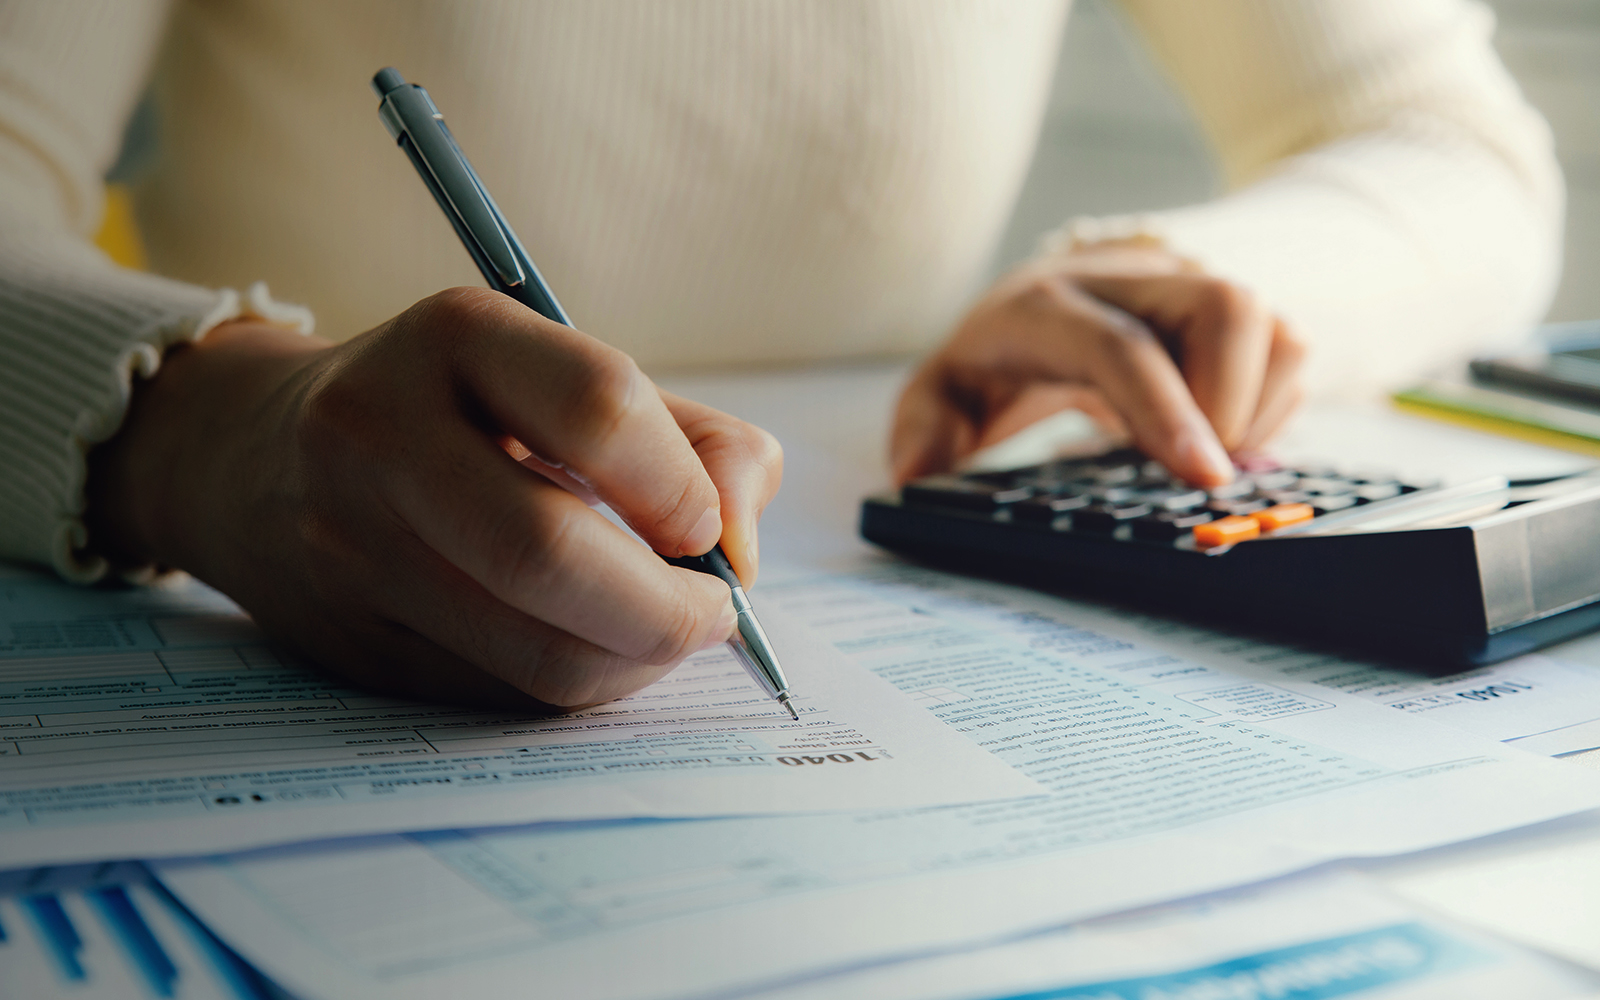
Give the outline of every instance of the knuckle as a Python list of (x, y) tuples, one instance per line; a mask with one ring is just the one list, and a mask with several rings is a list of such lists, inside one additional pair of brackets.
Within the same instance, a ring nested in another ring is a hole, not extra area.
[(653, 532), (665, 532), (674, 525), (683, 522), (686, 527), (692, 525), (694, 518), (698, 518), (706, 505), (700, 494), (700, 485), (693, 477), (689, 477), (676, 492), (668, 492), (649, 510), (643, 513), (642, 523), (638, 526)]
[(548, 592), (559, 585), (565, 554), (575, 527), (576, 513), (569, 504), (536, 505), (533, 511), (514, 507), (502, 513), (496, 522), (488, 526), (484, 540), (486, 582), (491, 592), (506, 596), (513, 603), (522, 595)]
[(511, 682), (526, 693), (548, 704), (565, 707), (589, 703), (595, 700), (606, 673), (603, 653), (579, 641), (548, 638), (535, 645), (512, 667)]
[(360, 555), (344, 523), (323, 504), (309, 504), (294, 511), (294, 538), (313, 561), (312, 577), (314, 586), (325, 578), (327, 568), (353, 565)]
[(1276, 325), (1276, 349), (1280, 351), (1285, 360), (1297, 366), (1304, 362), (1310, 350), (1308, 342), (1295, 328), (1281, 321)]
[(567, 709), (604, 703), (626, 695), (645, 685), (648, 681), (630, 683), (629, 679), (639, 673), (637, 666), (599, 655), (593, 657), (564, 652), (561, 657), (563, 662), (557, 676), (552, 677), (533, 693), (535, 697), (550, 704)]
[(1093, 352), (1103, 358), (1116, 361), (1129, 361), (1138, 352), (1146, 348), (1156, 341), (1154, 334), (1140, 321), (1119, 311), (1107, 310), (1098, 321), (1090, 324), (1088, 331), (1089, 344)]
[(1222, 326), (1238, 325), (1261, 309), (1253, 292), (1239, 285), (1219, 279), (1205, 279), (1198, 299), (1201, 309)]
[(782, 445), (775, 436), (761, 428), (746, 424), (741, 431), (742, 443), (747, 453), (756, 464), (769, 472), (781, 473), (784, 457)]
[(487, 329), (498, 325), (510, 300), (488, 288), (456, 287), (444, 290), (421, 300), (403, 315), (394, 332), (407, 349), (421, 352), (426, 358), (444, 362), (442, 368), (471, 371), (484, 368), (489, 359), (483, 356), (489, 339), (484, 334)]
[(503, 309), (504, 297), (487, 288), (461, 286), (443, 290), (421, 300), (408, 311), (423, 326), (432, 330), (452, 331), (472, 324), (487, 315)]
[(566, 633), (550, 629), (530, 629), (530, 636), (500, 658), (502, 662), (491, 669), (521, 691), (550, 705), (565, 708), (596, 704), (624, 696), (653, 682), (665, 673), (676, 660), (666, 660), (663, 667), (623, 656)]
[(1045, 315), (1057, 313), (1070, 309), (1073, 286), (1059, 275), (1052, 273), (1033, 273), (1021, 280), (1011, 296), (1011, 302), (1026, 314)]
[(621, 351), (596, 345), (596, 349), (585, 353), (571, 374), (569, 382), (572, 405), (570, 409), (575, 425), (572, 429), (580, 438), (584, 447), (602, 449), (632, 413), (636, 405), (643, 375), (633, 359)]
[(705, 615), (697, 605), (697, 587), (681, 587), (670, 612), (664, 620), (662, 631), (656, 645), (640, 658), (640, 662), (654, 666), (665, 666), (677, 663), (699, 648), (716, 619), (714, 615)]
[(573, 657), (557, 653), (546, 653), (539, 660), (526, 679), (516, 683), (524, 692), (541, 701), (560, 708), (567, 708), (592, 702), (596, 682), (586, 676), (581, 666), (573, 661)]

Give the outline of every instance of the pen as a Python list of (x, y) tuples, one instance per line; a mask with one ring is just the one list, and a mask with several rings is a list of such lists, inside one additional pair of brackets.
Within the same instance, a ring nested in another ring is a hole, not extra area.
[[(386, 67), (373, 76), (372, 86), (380, 98), (379, 115), (385, 127), (408, 157), (492, 289), (512, 297), (550, 320), (569, 326), (573, 325), (459, 147), (424, 87), (407, 83), (395, 69)], [(719, 577), (730, 587), (738, 628), (728, 642), (736, 657), (766, 694), (775, 699), (798, 721), (785, 675), (738, 579), (719, 544), (702, 556), (662, 557), (669, 564)]]

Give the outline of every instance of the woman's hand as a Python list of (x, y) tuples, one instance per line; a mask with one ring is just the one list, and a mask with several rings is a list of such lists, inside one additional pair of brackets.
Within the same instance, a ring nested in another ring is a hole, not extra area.
[(494, 292), (462, 288), (435, 295), (379, 327), (338, 347), (264, 324), (237, 321), (170, 355), (157, 377), (139, 389), (123, 431), (92, 456), (89, 524), (95, 546), (129, 560), (185, 569), (236, 599), (270, 634), (359, 682), (419, 697), (483, 703), (533, 699), (557, 706), (590, 704), (626, 695), (656, 680), (687, 655), (725, 640), (735, 625), (727, 585), (712, 577), (670, 567), (587, 506), (584, 497), (602, 499), (659, 553), (701, 554), (719, 541), (746, 583), (756, 573), (756, 522), (781, 479), (781, 451), (771, 435), (710, 408), (660, 392), (626, 355)]
[(962, 458), (1058, 410), (1073, 407), (1116, 429), (1126, 428), (1136, 445), (1177, 475), (1199, 485), (1217, 485), (1233, 478), (1229, 455), (1257, 449), (1278, 431), (1302, 399), (1297, 377), (1305, 349), (1288, 326), (1242, 288), (1203, 273), (1167, 251), (1144, 246), (1102, 245), (1030, 263), (997, 283), (964, 320), (952, 337), (918, 369), (900, 399), (891, 441), (891, 466), (897, 483), (951, 467)]

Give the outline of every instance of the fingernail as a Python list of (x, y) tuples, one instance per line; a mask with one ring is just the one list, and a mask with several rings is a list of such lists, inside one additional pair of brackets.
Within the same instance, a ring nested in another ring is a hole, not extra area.
[(747, 570), (746, 575), (740, 578), (745, 581), (744, 585), (747, 592), (754, 583), (759, 571), (759, 544), (755, 537), (751, 537), (744, 545), (744, 558), (743, 563)]
[(708, 638), (696, 652), (708, 650), (724, 643), (732, 636), (737, 624), (736, 614), (730, 598), (723, 610), (723, 613), (716, 627), (709, 633)]
[(680, 544), (679, 552), (684, 555), (704, 553), (717, 543), (722, 533), (722, 524), (718, 508), (712, 507), (705, 510), (689, 533)]
[(1192, 429), (1181, 434), (1176, 444), (1179, 455), (1187, 464), (1204, 468), (1222, 483), (1232, 482), (1236, 474), (1231, 460), (1215, 436), (1207, 429), (1197, 431)]

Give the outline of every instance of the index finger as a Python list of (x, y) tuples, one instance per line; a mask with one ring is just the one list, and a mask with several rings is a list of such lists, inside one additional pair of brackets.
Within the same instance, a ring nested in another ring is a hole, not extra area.
[(1174, 274), (1148, 277), (1094, 276), (1079, 278), (1079, 285), (1090, 294), (1137, 316), (1179, 339), (1182, 371), (1192, 396), (1226, 448), (1236, 448), (1242, 443), (1262, 396), (1273, 339), (1274, 318), (1249, 291), (1216, 278), (1195, 274)]
[(507, 297), (487, 292), (468, 301), (463, 319), (475, 328), (475, 336), (464, 339), (455, 359), (472, 395), (502, 431), (513, 436), (541, 460), (572, 476), (604, 501), (652, 547), (667, 555), (699, 555), (711, 549), (723, 532), (718, 492), (695, 452), (651, 383), (627, 355), (579, 331), (546, 319)]
[(1082, 365), (1090, 380), (1126, 420), (1138, 446), (1178, 476), (1200, 485), (1219, 485), (1233, 479), (1232, 464), (1164, 344), (1142, 321), (1114, 307), (1092, 300), (1094, 308), (1079, 314), (1092, 327)]

